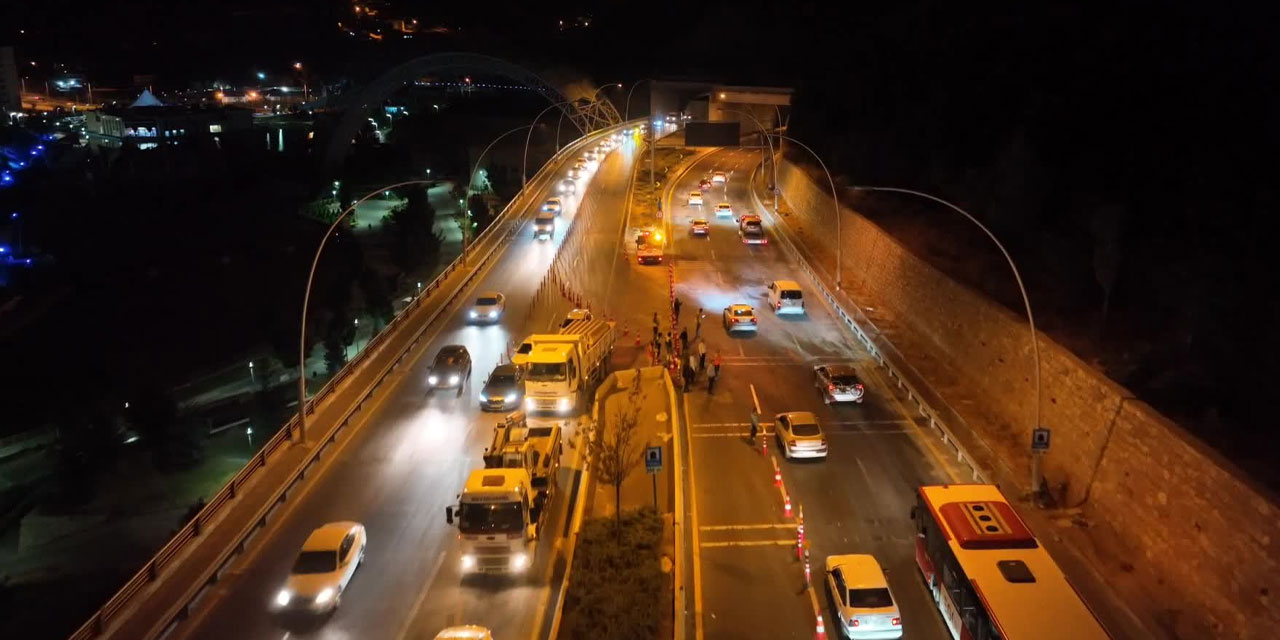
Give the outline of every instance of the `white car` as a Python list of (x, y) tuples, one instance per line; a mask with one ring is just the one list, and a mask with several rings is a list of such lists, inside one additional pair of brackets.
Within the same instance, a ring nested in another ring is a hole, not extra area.
[(476, 300), (468, 314), (469, 320), (473, 322), (496, 322), (502, 315), (505, 310), (505, 296), (498, 292), (483, 292), (478, 294)]
[(826, 458), (828, 451), (827, 442), (815, 415), (810, 412), (789, 412), (775, 415), (775, 436), (785, 459), (800, 458)]
[(723, 184), (727, 182), (727, 176), (725, 172), (719, 171), (715, 171), (712, 176), (711, 181), (716, 184)]
[(874, 556), (863, 554), (827, 556), (825, 563), (828, 594), (838, 615), (839, 627), (845, 637), (857, 640), (890, 640), (901, 638), (903, 634), (900, 613), (881, 568)]
[(553, 213), (558, 215), (562, 212), (563, 204), (561, 197), (550, 197), (541, 205), (541, 211)]
[(733, 216), (733, 211), (731, 205), (726, 202), (721, 202), (716, 205), (715, 210), (715, 216)]
[(734, 304), (723, 309), (723, 324), (726, 331), (731, 333), (734, 331), (744, 330), (753, 332), (758, 330), (758, 323), (753, 309), (750, 305), (742, 304)]
[(434, 640), (493, 640), (493, 637), (489, 629), (476, 625), (453, 626), (442, 630), (435, 636)]
[(558, 185), (558, 192), (562, 194), (571, 195), (576, 194), (577, 188), (576, 182), (570, 178), (565, 178)]
[(688, 206), (701, 206), (703, 203), (703, 197), (701, 191), (691, 191), (688, 196)]
[(582, 309), (576, 308), (569, 311), (559, 327), (563, 329), (573, 322), (583, 320), (591, 320), (593, 316), (589, 309)]
[(367, 540), (364, 525), (354, 522), (333, 522), (316, 529), (306, 539), (283, 588), (275, 597), (273, 604), (278, 611), (293, 610), (316, 612), (331, 612), (339, 606), (341, 595), (364, 558)]
[(776, 314), (794, 313), (804, 315), (805, 310), (802, 290), (797, 282), (789, 280), (777, 280), (770, 283), (768, 290), (768, 303), (774, 310)]

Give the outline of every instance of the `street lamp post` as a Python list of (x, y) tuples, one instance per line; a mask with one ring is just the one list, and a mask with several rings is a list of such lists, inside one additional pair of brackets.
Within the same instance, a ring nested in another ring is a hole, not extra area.
[[(857, 186), (857, 190), (892, 192), (910, 194), (936, 202), (960, 214), (980, 228), (997, 247), (1005, 258), (1014, 276), (1022, 298), (1029, 325), (1034, 363), (1035, 407), (1033, 428), (1041, 427), (1042, 390), (1041, 381), (1041, 364), (1037, 334), (1029, 298), (1019, 271), (1007, 250), (991, 231), (973, 216), (956, 205), (930, 194), (903, 188)], [(1032, 472), (1031, 487), (1033, 495), (1041, 491), (1041, 453), (1032, 452)]]
[(773, 200), (774, 213), (777, 214), (777, 181), (776, 168), (777, 160), (769, 134), (764, 126), (754, 115), (749, 112), (735, 109), (728, 109), (721, 107), (720, 111), (727, 111), (745, 115), (750, 118), (756, 124), (765, 140), (769, 150), (772, 170), (771, 193)]
[(326, 231), (314, 255), (307, 279), (301, 315), (299, 349), (299, 374), (298, 378), (299, 440), (305, 443), (306, 439), (307, 402), (306, 397), (306, 359), (307, 355), (306, 340), (307, 314), (314, 277), (322, 251), (335, 230), (356, 208), (360, 203), (379, 195), (386, 190), (411, 185), (426, 185), (429, 181), (421, 180), (411, 180), (381, 187), (370, 192), (343, 210)]
[[(570, 104), (570, 101), (560, 101), (549, 105), (538, 114), (530, 125), (530, 129), (527, 134), (526, 139), (522, 162), (522, 185), (527, 184), (527, 154), (532, 134), (536, 124), (540, 117), (553, 108)], [(559, 129), (557, 129), (557, 153), (558, 151), (558, 141)]]
[[(831, 175), (821, 158), (809, 147), (796, 139), (780, 134), (770, 134), (779, 138), (793, 142), (809, 152), (819, 163), (828, 178), (831, 187), (837, 228), (836, 257), (836, 290), (842, 289), (842, 254), (843, 238), (841, 232), (841, 218), (836, 187)], [(775, 173), (775, 189), (777, 188)], [(776, 194), (775, 196), (775, 208), (776, 206)]]
[(653, 80), (649, 78), (645, 78), (635, 82), (628, 92), (626, 102), (624, 106), (624, 121), (629, 120), (629, 107), (631, 96), (637, 86), (645, 82), (650, 82)]
[(463, 242), (462, 255), (463, 265), (467, 263), (470, 225), (469, 198), (471, 194), (471, 187), (476, 173), (485, 154), (500, 140), (506, 136), (533, 126), (529, 124), (513, 128), (496, 137), (480, 154), (468, 175), (463, 201), (463, 223), (462, 238)]

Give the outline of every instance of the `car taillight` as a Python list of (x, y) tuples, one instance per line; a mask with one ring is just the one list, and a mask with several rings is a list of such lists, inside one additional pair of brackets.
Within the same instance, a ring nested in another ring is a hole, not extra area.
[(858, 383), (854, 385), (857, 390), (862, 392), (864, 388), (862, 383)]
[(829, 383), (827, 386), (828, 391), (831, 392), (835, 392), (837, 387), (833, 384)]
[(894, 626), (899, 626), (901, 625), (901, 621), (899, 617), (894, 617), (891, 621), (891, 625)]
[(860, 626), (860, 620), (857, 618), (850, 618), (850, 626), (855, 627)]
[(781, 301), (778, 301), (775, 305), (775, 309), (780, 309), (782, 305)]
[(793, 448), (796, 446), (796, 442), (791, 440), (790, 439), (787, 443), (788, 448)]

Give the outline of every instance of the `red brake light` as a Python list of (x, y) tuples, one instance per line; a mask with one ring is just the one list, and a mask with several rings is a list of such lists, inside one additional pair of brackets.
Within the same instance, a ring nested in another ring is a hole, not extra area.
[(788, 448), (793, 448), (796, 446), (796, 442), (790, 439), (787, 443)]
[(864, 388), (862, 383), (857, 383), (856, 385), (855, 383), (855, 388), (861, 392)]
[(899, 617), (893, 617), (891, 621), (891, 625), (896, 626), (900, 626), (901, 622)]
[(857, 618), (851, 618), (850, 621), (850, 625), (854, 627), (860, 626), (860, 620)]
[(775, 308), (779, 310), (782, 305), (781, 301), (779, 301), (775, 304)]
[(836, 386), (834, 384), (830, 383), (827, 385), (828, 391), (833, 392), (836, 390)]

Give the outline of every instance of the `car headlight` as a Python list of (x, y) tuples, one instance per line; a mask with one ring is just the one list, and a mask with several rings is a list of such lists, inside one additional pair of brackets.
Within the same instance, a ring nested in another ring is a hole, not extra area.
[(429, 375), (431, 376), (428, 376), (427, 380), (429, 384), (433, 385), (437, 384), (439, 380), (438, 376), (434, 375)]
[(533, 398), (526, 398), (524, 403), (526, 410), (532, 411), (535, 407), (535, 402)]
[(469, 554), (464, 554), (461, 558), (461, 565), (463, 570), (469, 570), (475, 568), (476, 560), (474, 556)]
[(528, 554), (521, 552), (513, 555), (510, 562), (512, 570), (517, 571), (522, 570), (528, 566)]
[(451, 375), (448, 380), (449, 384), (451, 385), (456, 384), (458, 383), (460, 379), (458, 375)]
[(563, 397), (558, 400), (557, 405), (557, 409), (560, 411), (567, 411), (570, 407), (570, 401), (568, 397)]
[(291, 592), (286, 589), (279, 592), (276, 597), (275, 600), (276, 605), (283, 607), (288, 605), (292, 598)]
[(517, 400), (518, 394), (515, 392), (510, 392), (505, 396), (505, 401), (509, 403)]
[(488, 314), (489, 319), (490, 318), (495, 318), (498, 316), (498, 312), (495, 310), (491, 310)]
[(332, 588), (325, 588), (317, 594), (315, 600), (316, 604), (320, 604), (322, 605), (327, 603), (333, 599), (335, 595), (335, 590)]
[(476, 318), (477, 317), (477, 313), (475, 310), (471, 310), (468, 315), (472, 318)]

